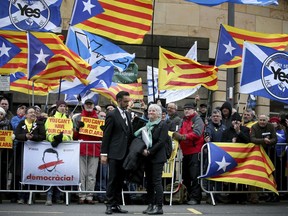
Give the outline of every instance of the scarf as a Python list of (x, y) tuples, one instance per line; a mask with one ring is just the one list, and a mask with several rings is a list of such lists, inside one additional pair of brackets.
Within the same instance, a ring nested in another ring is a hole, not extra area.
[(141, 135), (142, 131), (143, 130), (147, 130), (148, 135), (149, 139), (149, 142), (148, 149), (152, 147), (152, 131), (155, 126), (156, 125), (157, 125), (161, 122), (161, 118), (158, 118), (158, 119), (152, 122), (149, 120), (146, 125), (135, 132), (134, 135), (137, 137)]

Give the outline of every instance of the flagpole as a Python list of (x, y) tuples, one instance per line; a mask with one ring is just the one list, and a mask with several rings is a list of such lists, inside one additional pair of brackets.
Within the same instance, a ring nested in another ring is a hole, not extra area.
[(45, 113), (48, 113), (48, 107), (49, 95), (49, 91), (46, 97), (45, 105), (44, 110)]
[(62, 81), (62, 77), (60, 77), (60, 80), (58, 94), (58, 100), (60, 100), (60, 96), (61, 88)]
[[(234, 82), (235, 76), (235, 72), (234, 68), (228, 68), (227, 70), (227, 74), (226, 79), (227, 83), (226, 86), (228, 94), (226, 94), (226, 100), (229, 101), (233, 108), (234, 102), (234, 98), (233, 96), (234, 92), (232, 92), (232, 98), (229, 98), (230, 90), (231, 89), (235, 90), (234, 89), (234, 85), (235, 81)], [(228, 6), (228, 25), (233, 26), (235, 25), (235, 8), (234, 3), (230, 3), (229, 1)]]
[[(153, 0), (153, 9), (152, 16), (151, 31), (151, 58), (152, 74), (152, 89), (153, 97), (153, 101), (156, 102), (155, 99), (155, 92), (154, 85), (155, 87), (154, 72), (154, 67), (153, 58), (153, 54), (154, 38), (153, 40), (154, 36), (154, 16), (155, 4), (155, 0)], [(159, 98), (159, 93), (158, 96)]]

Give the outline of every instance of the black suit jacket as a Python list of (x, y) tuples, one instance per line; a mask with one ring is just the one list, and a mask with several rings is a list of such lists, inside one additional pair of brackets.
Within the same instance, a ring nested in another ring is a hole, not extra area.
[(133, 137), (132, 131), (133, 132), (131, 121), (131, 114), (127, 112), (126, 111), (126, 115), (128, 123), (128, 128), (121, 114), (118, 109), (119, 108), (117, 108), (112, 111), (108, 113), (106, 117), (101, 148), (101, 154), (108, 154), (108, 158), (110, 159), (121, 160), (126, 156), (128, 149), (128, 147)]

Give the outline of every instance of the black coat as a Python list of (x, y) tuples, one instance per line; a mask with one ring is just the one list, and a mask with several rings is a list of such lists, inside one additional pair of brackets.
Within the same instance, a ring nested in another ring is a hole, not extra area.
[(105, 123), (103, 134), (101, 149), (101, 154), (107, 154), (108, 158), (111, 159), (120, 160), (124, 159), (127, 153), (129, 144), (131, 143), (133, 137), (132, 130), (133, 132), (131, 121), (131, 114), (127, 112), (126, 115), (128, 122), (128, 127), (125, 123), (120, 112), (119, 111), (116, 107), (113, 111), (109, 112), (106, 118)]
[(238, 135), (235, 130), (232, 126), (231, 126), (223, 132), (222, 137), (222, 142), (232, 142), (232, 140), (235, 136), (236, 138), (236, 142), (239, 143), (249, 143), (250, 141), (250, 130), (249, 128), (244, 126), (240, 126), (240, 132)]
[[(32, 128), (33, 128), (32, 131), (33, 136), (31, 140), (34, 141), (42, 141), (46, 139), (46, 131), (43, 122), (39, 121), (35, 121), (37, 122), (34, 122)], [(15, 134), (17, 140), (22, 141), (27, 141), (27, 139), (26, 134), (29, 133), (29, 132), (26, 125), (25, 124), (25, 120), (21, 120), (23, 121), (20, 121), (16, 129)]]

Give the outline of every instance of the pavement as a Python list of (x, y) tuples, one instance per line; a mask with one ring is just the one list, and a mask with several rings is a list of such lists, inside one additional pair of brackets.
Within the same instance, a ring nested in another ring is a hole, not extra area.
[[(203, 202), (199, 205), (171, 205), (173, 206), (165, 205), (163, 206), (164, 214), (166, 216), (199, 215), (228, 216), (269, 216), (288, 216), (288, 201), (280, 201), (282, 202), (273, 203), (261, 202), (258, 204), (248, 204), (244, 205), (236, 204), (219, 204), (215, 206), (207, 204)], [(36, 201), (36, 203), (30, 205), (13, 203), (4, 200), (2, 204), (0, 204), (0, 216), (31, 216), (35, 215), (40, 216), (86, 216), (105, 215), (106, 206), (102, 203), (98, 203), (94, 205), (84, 204), (83, 206), (76, 203), (70, 203), (69, 205), (61, 204), (54, 204), (51, 206), (45, 206), (45, 200)], [(121, 207), (129, 211), (126, 215), (142, 215), (142, 211), (146, 209), (146, 205), (126, 205)], [(112, 215), (122, 215), (116, 213)]]

